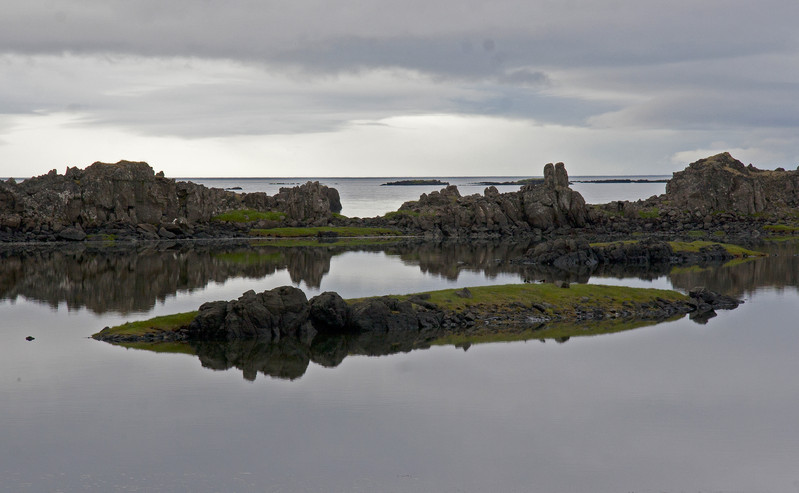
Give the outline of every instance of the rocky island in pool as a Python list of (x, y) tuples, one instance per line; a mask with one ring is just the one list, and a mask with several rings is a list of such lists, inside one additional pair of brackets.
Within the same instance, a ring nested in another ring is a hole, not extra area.
[(431, 331), (437, 335), (486, 333), (533, 326), (550, 327), (565, 323), (576, 327), (578, 333), (599, 323), (603, 332), (615, 331), (619, 325), (632, 322), (661, 321), (689, 313), (701, 321), (714, 316), (714, 310), (736, 308), (741, 301), (703, 289), (696, 289), (685, 295), (675, 291), (615, 286), (580, 285), (558, 282), (545, 284), (525, 284), (454, 289), (405, 295), (345, 300), (335, 292), (325, 292), (308, 300), (302, 290), (287, 285), (259, 293), (248, 291), (236, 300), (204, 303), (198, 311), (165, 316), (106, 328), (91, 337), (113, 343), (184, 341), (222, 341), (242, 339), (256, 339), (267, 343), (293, 338), (308, 344), (319, 334), (363, 334), (422, 333)]

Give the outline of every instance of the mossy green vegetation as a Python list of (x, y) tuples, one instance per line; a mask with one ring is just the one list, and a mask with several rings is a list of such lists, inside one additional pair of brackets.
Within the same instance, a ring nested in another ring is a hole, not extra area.
[(799, 226), (783, 224), (777, 224), (775, 225), (767, 225), (763, 227), (764, 230), (773, 232), (777, 233), (788, 234), (794, 234), (799, 232)]
[(520, 330), (488, 330), (465, 333), (457, 333), (449, 334), (433, 341), (431, 345), (446, 345), (463, 346), (467, 345), (524, 341), (533, 340), (562, 340), (574, 337), (583, 337), (617, 333), (655, 325), (680, 318), (684, 315), (678, 315), (667, 320), (656, 320), (605, 319), (600, 321), (567, 322), (549, 323), (537, 328), (528, 328)]
[(192, 311), (156, 317), (146, 320), (140, 321), (128, 322), (118, 326), (104, 328), (99, 334), (106, 336), (130, 336), (161, 333), (175, 331), (187, 326), (197, 315), (198, 311)]
[(746, 257), (753, 257), (766, 256), (766, 254), (762, 252), (752, 250), (733, 244), (697, 240), (692, 242), (672, 241), (668, 242), (674, 251), (676, 252), (699, 253), (702, 248), (710, 247), (718, 245), (725, 249), (732, 256), (741, 258)]
[(395, 229), (374, 227), (278, 227), (280, 228), (260, 229), (253, 229), (249, 232), (254, 236), (259, 236), (281, 238), (288, 238), (311, 237), (317, 236), (321, 233), (335, 233), (340, 237), (358, 237), (381, 236), (398, 236), (403, 233)]
[(397, 210), (386, 213), (383, 217), (386, 219), (398, 219), (404, 217), (419, 217), (421, 213), (416, 211), (410, 210)]
[[(718, 245), (723, 248), (731, 255), (738, 258), (767, 256), (765, 253), (749, 249), (733, 244), (700, 240), (696, 240), (691, 242), (679, 241), (669, 241), (668, 243), (675, 253), (699, 253), (702, 248), (711, 247)], [(622, 240), (624, 241), (591, 243), (590, 246), (597, 248), (602, 248), (617, 244), (633, 244), (638, 242), (638, 240)]]
[[(466, 298), (456, 295), (457, 288), (430, 292), (427, 301), (449, 310), (459, 310), (491, 307), (501, 309), (505, 308), (512, 309), (518, 306), (530, 307), (533, 303), (544, 306), (550, 314), (559, 314), (565, 318), (570, 318), (579, 310), (586, 310), (592, 307), (601, 307), (606, 311), (623, 310), (631, 304), (647, 303), (659, 298), (668, 301), (682, 301), (687, 300), (686, 296), (676, 291), (591, 284), (572, 284), (567, 290), (550, 283), (543, 284), (517, 284), (490, 286), (484, 286), (469, 288), (472, 298)], [(406, 299), (415, 295), (404, 295), (397, 298)]]
[(262, 220), (281, 221), (285, 219), (286, 214), (282, 212), (270, 211), (264, 212), (251, 209), (241, 209), (237, 210), (231, 210), (215, 216), (211, 219), (214, 221), (220, 221), (240, 223), (254, 222)]
[(656, 206), (651, 208), (643, 209), (638, 212), (639, 217), (643, 219), (647, 219), (658, 218), (660, 211)]

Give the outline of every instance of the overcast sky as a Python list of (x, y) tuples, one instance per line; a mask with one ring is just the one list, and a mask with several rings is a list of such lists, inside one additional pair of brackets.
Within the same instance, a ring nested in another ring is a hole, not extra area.
[(563, 161), (571, 174), (670, 174), (696, 159), (726, 150), (742, 161), (764, 168), (799, 165), (799, 3), (795, 0), (585, 0), (400, 0), (280, 0), (5, 0), (0, 17), (0, 176), (29, 176), (99, 161), (143, 160), (170, 176), (379, 176), (540, 175), (544, 163)]

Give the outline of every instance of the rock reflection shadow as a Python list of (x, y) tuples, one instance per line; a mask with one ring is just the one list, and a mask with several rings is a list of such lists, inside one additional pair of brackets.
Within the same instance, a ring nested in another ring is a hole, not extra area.
[[(319, 334), (308, 344), (292, 338), (284, 338), (277, 342), (267, 343), (256, 340), (212, 341), (198, 341), (175, 343), (123, 343), (119, 345), (129, 348), (164, 353), (184, 353), (197, 355), (203, 367), (219, 371), (239, 369), (246, 380), (254, 381), (259, 373), (272, 378), (294, 380), (303, 376), (311, 362), (327, 368), (336, 368), (349, 356), (384, 356), (426, 349), (436, 346), (452, 346), (466, 350), (478, 344), (537, 340), (543, 342), (550, 340), (562, 345), (574, 337), (597, 336), (621, 332), (665, 322), (661, 321), (621, 320), (617, 319), (576, 323), (546, 324), (535, 323), (525, 326), (496, 328), (488, 327), (458, 330), (448, 329), (397, 330), (384, 333), (373, 333), (329, 335)], [(679, 315), (668, 320), (673, 320), (683, 317)]]
[(220, 283), (232, 278), (265, 279), (284, 269), (296, 285), (303, 283), (311, 289), (319, 288), (330, 271), (332, 257), (347, 252), (383, 252), (390, 257), (399, 257), (404, 264), (418, 266), (421, 272), (456, 280), (463, 271), (478, 272), (489, 278), (504, 274), (518, 275), (525, 282), (562, 280), (583, 284), (593, 277), (637, 278), (650, 281), (667, 275), (677, 289), (687, 290), (699, 285), (736, 298), (763, 286), (799, 287), (799, 248), (796, 243), (774, 243), (757, 247), (776, 255), (752, 260), (674, 268), (667, 265), (605, 265), (595, 268), (582, 267), (569, 272), (550, 267), (511, 263), (513, 259), (522, 256), (531, 242), (483, 241), (441, 243), (405, 240), (397, 243), (353, 246), (339, 243), (286, 247), (240, 242), (200, 242), (97, 246), (81, 244), (35, 246), (31, 245), (7, 246), (0, 249), (0, 299), (16, 300), (20, 296), (56, 307), (64, 302), (69, 309), (86, 308), (96, 313), (116, 312), (120, 313), (147, 312), (168, 296), (204, 288), (211, 282)]

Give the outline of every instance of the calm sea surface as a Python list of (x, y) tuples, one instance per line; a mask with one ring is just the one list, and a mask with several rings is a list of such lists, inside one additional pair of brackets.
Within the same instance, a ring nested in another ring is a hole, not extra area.
[[(607, 270), (570, 281), (686, 289), (704, 286), (743, 298), (747, 303), (699, 325), (687, 318), (600, 336), (440, 346), (409, 351), (335, 341), (304, 351), (290, 345), (201, 345), (193, 348), (127, 349), (87, 338), (107, 325), (194, 309), (205, 301), (235, 298), (248, 289), (262, 290), (291, 283), (310, 296), (333, 289), (348, 297), (553, 279), (563, 274), (508, 263), (529, 246), (504, 242), (459, 244), (400, 243), (351, 249), (334, 246), (288, 248), (240, 243), (183, 245), (163, 242), (130, 246), (69, 245), (56, 248), (0, 248), (0, 491), (67, 491), (484, 492), (799, 492), (799, 327), (799, 246), (791, 241), (759, 245), (773, 255), (747, 262), (655, 271)], [(663, 191), (649, 185), (574, 185), (592, 202), (645, 197)], [(393, 209), (388, 202), (355, 208), (364, 197), (351, 196), (341, 187), (344, 214), (369, 216)], [(391, 201), (411, 200), (425, 189), (372, 186), (365, 201), (376, 204), (381, 193), (392, 194)], [(261, 190), (249, 180), (232, 180), (230, 186)]]
[[(372, 217), (396, 210), (406, 201), (417, 200), (421, 194), (443, 189), (444, 185), (404, 186), (381, 186), (382, 184), (409, 178), (389, 177), (377, 178), (180, 178), (211, 187), (224, 188), (241, 187), (241, 192), (266, 192), (271, 195), (277, 193), (281, 187), (289, 187), (299, 185), (308, 181), (317, 181), (339, 191), (343, 208), (341, 213), (350, 217)], [(621, 184), (595, 183), (573, 183), (572, 188), (580, 192), (588, 203), (604, 203), (616, 200), (638, 200), (665, 193), (665, 183), (643, 183)], [(482, 194), (487, 186), (479, 183), (484, 182), (508, 182), (530, 177), (514, 177), (441, 177), (436, 179), (457, 186), (461, 195)], [(497, 185), (496, 188), (502, 193), (520, 190), (520, 185)], [(671, 176), (625, 176), (617, 178), (643, 179), (665, 179)], [(594, 180), (608, 177), (574, 176), (571, 180)]]

